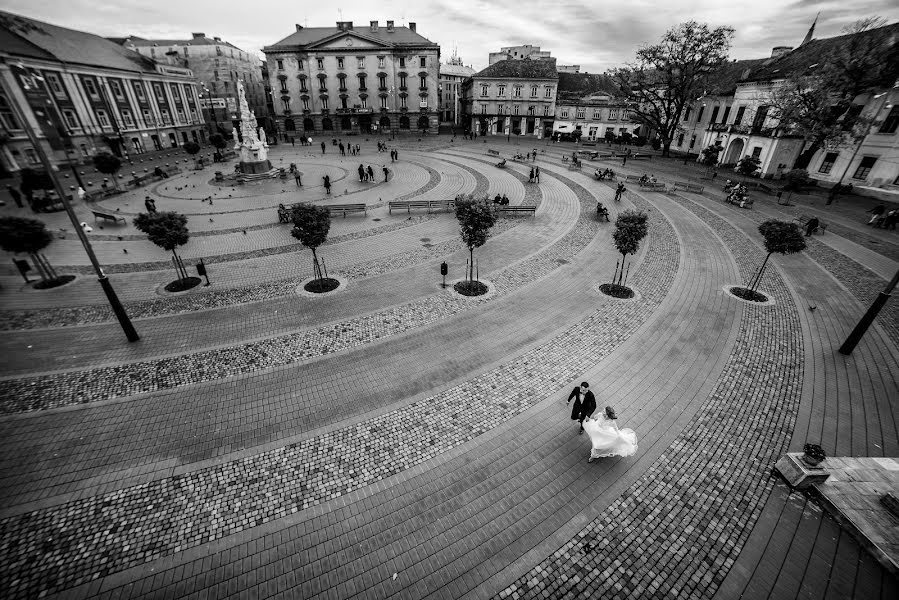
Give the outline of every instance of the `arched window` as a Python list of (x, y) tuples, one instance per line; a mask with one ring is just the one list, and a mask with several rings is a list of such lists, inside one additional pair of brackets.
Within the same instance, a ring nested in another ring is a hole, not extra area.
[(293, 119), (286, 119), (284, 122), (284, 126), (286, 131), (294, 131), (296, 130), (295, 123)]
[(427, 116), (420, 116), (418, 120), (418, 129), (428, 129), (430, 125), (429, 120)]
[(325, 131), (329, 131), (333, 130), (333, 124), (331, 119), (326, 117), (322, 121), (322, 129)]
[(410, 127), (410, 122), (408, 117), (404, 115), (400, 117), (400, 129), (403, 129), (408, 130)]

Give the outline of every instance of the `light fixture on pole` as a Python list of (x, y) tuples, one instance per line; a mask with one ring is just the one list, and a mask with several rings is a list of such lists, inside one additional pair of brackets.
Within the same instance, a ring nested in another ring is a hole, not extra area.
[(56, 192), (86, 252), (111, 307), (127, 338), (131, 342), (138, 341), (140, 338), (115, 292), (110, 281), (102, 270), (85, 232), (81, 226), (65, 192), (44, 149), (26, 116), (19, 106), (12, 94), (9, 94), (10, 101), (8, 104), (21, 125), (53, 184)]

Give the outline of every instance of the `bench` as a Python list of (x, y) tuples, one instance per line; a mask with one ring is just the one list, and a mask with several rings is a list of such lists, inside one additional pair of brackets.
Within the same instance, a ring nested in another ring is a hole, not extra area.
[[(793, 219), (793, 220), (798, 222), (801, 228), (805, 228), (812, 216), (806, 215), (802, 215)], [(815, 230), (823, 234), (827, 228), (827, 224), (819, 219), (819, 223), (817, 229)]]
[(345, 218), (348, 213), (362, 212), (367, 214), (367, 207), (363, 202), (358, 204), (329, 205), (325, 206), (331, 215), (340, 214)]
[(125, 217), (106, 212), (93, 210), (92, 212), (95, 217), (95, 223), (99, 217), (105, 219), (103, 220), (111, 221), (114, 223), (120, 221), (125, 224), (126, 220)]
[(576, 162), (572, 161), (568, 166), (568, 171), (580, 170), (582, 166), (582, 162)]
[(491, 149), (487, 149), (487, 153), (488, 155), (499, 156), (499, 151)]
[(434, 209), (442, 208), (448, 210), (454, 206), (455, 202), (451, 200), (435, 201), (421, 200), (415, 201), (394, 201), (388, 202), (388, 210), (391, 215), (393, 209), (406, 209), (409, 214), (412, 208), (427, 208), (429, 214)]
[(738, 200), (733, 197), (729, 195), (725, 198), (725, 202), (733, 204), (741, 208), (752, 209), (753, 199), (747, 197), (745, 200)]
[(677, 191), (678, 189), (689, 192), (701, 194), (703, 192), (704, 186), (687, 182), (679, 181), (673, 184), (671, 191)]
[(641, 176), (635, 175), (626, 175), (625, 178), (625, 182), (639, 182), (641, 178)]
[(585, 150), (580, 150), (579, 149), (578, 154), (583, 155), (587, 157), (591, 160), (595, 160), (599, 157), (599, 153), (595, 151)]
[(642, 189), (658, 190), (665, 191), (667, 186), (662, 182), (655, 182), (645, 181), (647, 182), (642, 182), (638, 185)]
[(633, 160), (650, 160), (652, 157), (652, 155), (646, 154), (633, 154), (629, 156), (628, 155), (628, 159)]
[(582, 144), (580, 145), (594, 147), (597, 145), (596, 142), (585, 141), (580, 143)]
[(496, 209), (497, 213), (514, 214), (521, 214), (529, 212), (534, 216), (537, 206), (532, 206), (521, 205), (517, 206), (503, 206)]

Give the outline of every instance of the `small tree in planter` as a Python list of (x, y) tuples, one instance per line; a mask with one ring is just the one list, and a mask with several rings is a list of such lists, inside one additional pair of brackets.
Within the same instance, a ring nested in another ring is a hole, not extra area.
[(744, 299), (756, 302), (764, 302), (768, 298), (756, 291), (762, 278), (770, 257), (774, 252), (784, 255), (800, 252), (806, 248), (806, 241), (796, 223), (774, 220), (770, 220), (761, 224), (758, 229), (764, 239), (764, 243), (767, 254), (764, 261), (746, 288), (736, 288), (732, 290), (734, 294)]
[(118, 186), (115, 175), (121, 167), (121, 160), (114, 155), (108, 152), (100, 152), (93, 156), (93, 165), (99, 172), (111, 176), (115, 187), (118, 188)]
[(34, 192), (40, 190), (53, 190), (54, 186), (53, 182), (47, 172), (42, 170), (38, 171), (27, 167), (20, 170), (21, 182), (20, 189), (25, 196), (29, 206), (33, 209), (43, 208), (34, 204)]
[(133, 221), (136, 228), (146, 234), (151, 242), (164, 249), (172, 252), (178, 278), (175, 282), (169, 283), (165, 289), (171, 292), (182, 291), (197, 286), (201, 281), (198, 277), (189, 277), (181, 259), (176, 252), (176, 248), (187, 243), (189, 239), (189, 232), (187, 226), (187, 217), (175, 212), (158, 212), (156, 213), (141, 213)]
[(611, 145), (615, 140), (616, 138), (615, 133), (611, 129), (607, 129), (604, 135), (604, 139), (605, 139), (607, 143)]
[(39, 252), (52, 242), (53, 238), (43, 222), (34, 219), (8, 216), (10, 217), (0, 217), (0, 246), (3, 250), (17, 254), (28, 253), (42, 280), (35, 283), (34, 287), (41, 289), (56, 287), (72, 280), (74, 276), (69, 275), (59, 276), (46, 258)]
[(467, 280), (456, 284), (455, 289), (460, 293), (471, 296), (481, 295), (487, 292), (487, 287), (475, 279), (475, 271), (473, 253), (474, 249), (483, 245), (489, 237), (490, 229), (495, 225), (497, 218), (492, 205), (485, 202), (477, 201), (471, 195), (457, 197), (455, 204), (455, 214), (460, 226), (460, 236), (470, 252), (470, 259)]
[(201, 148), (198, 142), (190, 141), (183, 144), (184, 150), (189, 154), (194, 157), (194, 165), (195, 169), (198, 169), (195, 156), (200, 152)]
[(715, 145), (713, 144), (702, 150), (700, 154), (700, 163), (706, 167), (709, 172), (715, 164), (717, 164), (720, 154), (723, 149), (721, 146)]
[(322, 275), (322, 268), (317, 255), (317, 248), (326, 242), (330, 227), (330, 213), (327, 208), (306, 203), (300, 203), (292, 208), (292, 219), (294, 227), (291, 233), (294, 238), (300, 241), (302, 245), (310, 249), (313, 255), (314, 280), (305, 285), (305, 289), (310, 292), (317, 293), (329, 292), (339, 286), (339, 280), (328, 278), (326, 270)]
[(209, 138), (210, 143), (215, 147), (220, 154), (227, 147), (228, 143), (224, 136), (219, 133), (214, 133)]
[(652, 148), (657, 151), (661, 148), (662, 144), (662, 141), (658, 138), (657, 137), (652, 139), (651, 144)]
[(737, 164), (735, 170), (743, 176), (743, 180), (745, 183), (746, 178), (754, 173), (759, 168), (760, 160), (749, 155), (745, 155)]
[(628, 298), (633, 296), (633, 291), (626, 287), (626, 281), (625, 264), (627, 255), (635, 254), (638, 250), (641, 241), (648, 234), (648, 215), (641, 211), (626, 210), (619, 214), (616, 220), (616, 228), (613, 234), (613, 239), (616, 247), (622, 255), (622, 260), (619, 268), (617, 264), (612, 283), (601, 286), (603, 292), (619, 298)]

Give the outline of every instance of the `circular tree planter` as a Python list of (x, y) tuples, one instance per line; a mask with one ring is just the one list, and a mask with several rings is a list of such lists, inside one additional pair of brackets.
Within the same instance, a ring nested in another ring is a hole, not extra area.
[(753, 291), (743, 286), (725, 286), (723, 289), (728, 295), (746, 303), (758, 306), (774, 305), (775, 301), (770, 295), (757, 291)]
[(620, 300), (629, 300), (633, 301), (639, 298), (638, 292), (633, 288), (612, 283), (606, 283), (599, 286), (599, 291), (605, 295)]
[(318, 280), (312, 278), (302, 281), (295, 290), (298, 295), (313, 298), (321, 297), (337, 293), (347, 288), (347, 281), (340, 277), (331, 276)]
[(42, 290), (46, 290), (60, 287), (72, 282), (76, 279), (76, 275), (63, 275), (54, 279), (48, 280), (41, 280), (31, 284), (33, 289)]
[(164, 286), (164, 290), (169, 293), (180, 293), (185, 292), (199, 285), (203, 281), (198, 277), (188, 277), (188, 278), (176, 280)]
[(488, 298), (493, 296), (496, 292), (495, 285), (490, 281), (483, 279), (469, 282), (466, 278), (448, 282), (446, 289), (454, 296), (459, 298), (475, 300)]

